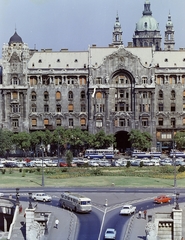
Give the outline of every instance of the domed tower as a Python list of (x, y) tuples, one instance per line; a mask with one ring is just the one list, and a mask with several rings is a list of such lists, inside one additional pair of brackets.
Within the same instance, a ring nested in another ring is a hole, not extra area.
[(117, 13), (116, 21), (114, 25), (113, 37), (113, 41), (112, 44), (117, 46), (118, 45), (123, 45), (122, 36), (121, 24), (120, 24), (118, 15)]
[(161, 40), (162, 38), (160, 33), (158, 24), (156, 20), (152, 17), (152, 13), (150, 9), (150, 4), (149, 0), (145, 0), (143, 15), (140, 19), (136, 25), (135, 34), (133, 37), (133, 46), (136, 47), (150, 47), (153, 45), (155, 46), (155, 50), (161, 50)]
[(174, 31), (173, 24), (171, 20), (171, 16), (169, 12), (168, 19), (168, 20), (166, 24), (165, 37), (164, 46), (164, 50), (167, 51), (174, 50), (175, 43), (174, 38)]

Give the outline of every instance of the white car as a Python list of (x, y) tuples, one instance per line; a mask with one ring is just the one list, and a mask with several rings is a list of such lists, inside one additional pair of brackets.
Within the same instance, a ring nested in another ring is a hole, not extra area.
[(32, 199), (35, 201), (43, 201), (44, 202), (53, 200), (51, 199), (53, 198), (49, 195), (44, 194), (46, 193), (33, 193), (32, 195)]
[(0, 193), (0, 197), (3, 197), (4, 195), (4, 193)]
[(107, 239), (116, 239), (116, 230), (112, 228), (108, 228), (105, 233), (105, 234), (104, 238)]
[(121, 210), (120, 213), (120, 215), (130, 215), (136, 211), (136, 207), (132, 205), (124, 205)]

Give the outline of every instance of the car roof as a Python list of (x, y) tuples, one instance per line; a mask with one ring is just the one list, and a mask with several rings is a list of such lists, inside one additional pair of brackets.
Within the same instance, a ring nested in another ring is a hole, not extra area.
[(131, 207), (133, 205), (129, 204), (125, 204), (127, 205), (123, 205), (123, 207)]
[(107, 228), (106, 232), (107, 231), (115, 231), (115, 229), (111, 228)]

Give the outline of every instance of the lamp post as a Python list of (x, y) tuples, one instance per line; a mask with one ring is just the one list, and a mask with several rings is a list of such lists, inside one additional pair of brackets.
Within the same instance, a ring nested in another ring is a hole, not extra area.
[(29, 205), (28, 209), (33, 209), (32, 204), (32, 194), (33, 193), (29, 192)]
[(49, 234), (48, 233), (48, 224), (47, 223), (48, 219), (48, 215), (46, 214), (44, 215), (45, 221), (45, 235)]
[(176, 181), (176, 174), (177, 176), (176, 169), (176, 157), (175, 150), (174, 146), (175, 148), (174, 135), (174, 128), (173, 130), (173, 134), (172, 132), (173, 136), (173, 140), (172, 145), (173, 143), (173, 157), (174, 171), (174, 184), (175, 194), (176, 192), (176, 184), (177, 186)]
[(41, 147), (42, 155), (42, 187), (44, 187), (45, 186), (44, 181), (44, 172), (43, 161), (44, 155), (43, 151), (43, 147)]
[(19, 205), (19, 196), (20, 196), (19, 192), (19, 188), (16, 188), (16, 205)]
[(176, 204), (175, 209), (178, 210), (180, 209), (179, 206), (178, 202), (180, 193), (177, 192), (176, 195)]

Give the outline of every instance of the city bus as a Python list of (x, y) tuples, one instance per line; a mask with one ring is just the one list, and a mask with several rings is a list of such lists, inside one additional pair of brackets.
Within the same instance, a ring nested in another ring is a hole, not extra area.
[(91, 201), (91, 199), (77, 193), (67, 192), (65, 192), (61, 194), (61, 197), (59, 201), (59, 204), (62, 208), (66, 209), (65, 208), (70, 210), (72, 211), (84, 213), (91, 212), (92, 208)]
[(86, 149), (85, 154), (85, 156), (83, 157), (87, 158), (91, 158), (89, 159), (96, 158), (100, 158), (100, 159), (104, 158), (109, 159), (113, 159), (114, 157), (114, 152), (113, 148), (109, 148), (107, 149)]

